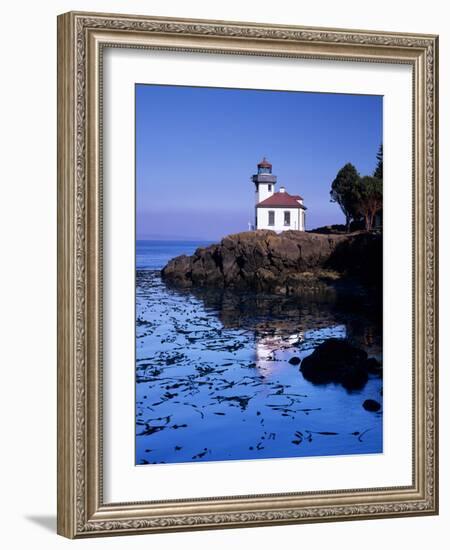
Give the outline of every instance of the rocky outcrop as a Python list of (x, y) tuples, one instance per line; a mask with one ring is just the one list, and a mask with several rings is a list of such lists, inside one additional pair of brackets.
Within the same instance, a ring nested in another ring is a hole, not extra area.
[(327, 235), (294, 231), (288, 231), (278, 234), (272, 231), (260, 231), (245, 232), (225, 237), (220, 243), (199, 249), (191, 256), (179, 256), (170, 261), (162, 271), (162, 276), (165, 281), (181, 287), (249, 288), (258, 291), (289, 295), (334, 291), (336, 284), (349, 279), (354, 279), (365, 285), (381, 284), (382, 262), (381, 236), (363, 232), (346, 235)]
[[(378, 376), (381, 376), (381, 364), (374, 358), (369, 359), (367, 354), (364, 350), (356, 348), (350, 344), (347, 340), (343, 339), (330, 338), (315, 348), (314, 352), (303, 359), (301, 363), (300, 369), (305, 379), (314, 384), (322, 385), (331, 383), (340, 384), (349, 391), (362, 389), (368, 381), (369, 377), (374, 371), (374, 363), (377, 363), (378, 369)], [(373, 405), (369, 402), (369, 407)]]

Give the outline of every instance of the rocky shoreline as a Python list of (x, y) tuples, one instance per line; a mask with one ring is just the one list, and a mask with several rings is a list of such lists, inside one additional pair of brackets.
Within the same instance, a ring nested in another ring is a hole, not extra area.
[(197, 249), (192, 256), (181, 255), (169, 261), (161, 273), (163, 280), (180, 288), (199, 287), (208, 287), (238, 289), (248, 289), (282, 295), (296, 295), (330, 293), (335, 293), (340, 290), (359, 292), (381, 292), (382, 280), (382, 235), (362, 231), (344, 235), (323, 234), (310, 232), (288, 231), (278, 234), (272, 231), (260, 230), (239, 233), (225, 237), (220, 243)]

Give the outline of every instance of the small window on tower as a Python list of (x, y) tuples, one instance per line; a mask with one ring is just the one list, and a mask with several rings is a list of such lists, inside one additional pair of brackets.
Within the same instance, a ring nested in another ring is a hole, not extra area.
[(275, 212), (273, 211), (269, 211), (268, 214), (268, 225), (270, 226), (274, 226), (275, 224)]
[(272, 186), (270, 183), (268, 186), (268, 191), (271, 192), (272, 190)]
[(290, 226), (291, 224), (290, 216), (290, 212), (289, 211), (285, 211), (284, 214), (284, 226)]

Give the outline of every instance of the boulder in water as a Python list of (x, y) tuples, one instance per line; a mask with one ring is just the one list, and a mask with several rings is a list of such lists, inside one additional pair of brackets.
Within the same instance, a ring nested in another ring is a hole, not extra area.
[(377, 412), (381, 409), (381, 405), (379, 402), (372, 399), (368, 399), (364, 401), (362, 407), (366, 410), (370, 412)]
[(346, 339), (330, 338), (321, 344), (314, 350), (312, 354), (304, 358), (301, 364), (300, 369), (305, 379), (314, 384), (322, 384), (335, 383), (340, 384), (349, 391), (362, 389), (368, 381), (369, 375), (369, 369), (372, 365), (371, 361), (368, 357), (366, 352), (353, 346)]

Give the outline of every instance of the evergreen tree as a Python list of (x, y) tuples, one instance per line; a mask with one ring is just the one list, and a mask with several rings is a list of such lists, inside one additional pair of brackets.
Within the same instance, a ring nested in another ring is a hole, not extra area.
[(382, 181), (383, 179), (383, 146), (381, 143), (376, 157), (377, 159), (377, 165), (373, 174), (374, 177), (377, 178)]
[(348, 163), (340, 169), (331, 185), (331, 189), (330, 193), (332, 202), (337, 202), (345, 216), (347, 231), (349, 231), (351, 220), (357, 218), (359, 214), (359, 210), (358, 206), (359, 202), (359, 186), (360, 176), (354, 165), (350, 163)]

